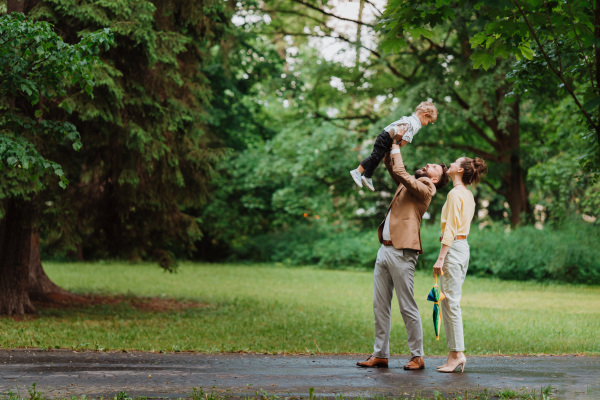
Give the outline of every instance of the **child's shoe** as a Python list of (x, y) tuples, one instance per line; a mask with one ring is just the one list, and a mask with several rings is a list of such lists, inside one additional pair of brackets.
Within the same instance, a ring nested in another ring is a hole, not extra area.
[(374, 191), (375, 191), (372, 180), (372, 178), (368, 178), (364, 176), (362, 176), (362, 182), (369, 190)]
[(357, 170), (355, 169), (350, 171), (350, 174), (357, 185), (358, 185), (361, 189), (363, 185), (361, 181), (361, 173)]

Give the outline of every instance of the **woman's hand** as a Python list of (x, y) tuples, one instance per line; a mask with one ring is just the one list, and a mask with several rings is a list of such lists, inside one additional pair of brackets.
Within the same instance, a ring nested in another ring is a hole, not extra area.
[(438, 259), (434, 265), (433, 268), (433, 275), (443, 275), (443, 271), (442, 271), (444, 260), (438, 258)]
[(446, 245), (447, 244), (442, 244), (438, 258), (436, 262), (433, 267), (433, 271), (434, 277), (436, 274), (443, 275), (443, 271), (442, 270), (445, 258), (448, 253), (450, 246)]

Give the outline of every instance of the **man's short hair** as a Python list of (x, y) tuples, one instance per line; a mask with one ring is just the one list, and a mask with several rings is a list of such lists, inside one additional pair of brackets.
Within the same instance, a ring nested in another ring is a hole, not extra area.
[(443, 188), (447, 185), (449, 181), (449, 177), (447, 173), (448, 169), (448, 167), (443, 163), (437, 164), (440, 165), (442, 169), (442, 173), (437, 183), (435, 183), (436, 189), (439, 190)]

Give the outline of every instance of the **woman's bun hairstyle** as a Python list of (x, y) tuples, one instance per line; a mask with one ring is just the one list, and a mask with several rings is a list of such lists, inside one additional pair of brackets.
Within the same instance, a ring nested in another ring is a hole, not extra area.
[(485, 161), (482, 159), (477, 157), (473, 159), (464, 156), (460, 167), (464, 169), (462, 180), (465, 184), (469, 185), (471, 184), (475, 186), (479, 183), (483, 175), (487, 174), (488, 170)]

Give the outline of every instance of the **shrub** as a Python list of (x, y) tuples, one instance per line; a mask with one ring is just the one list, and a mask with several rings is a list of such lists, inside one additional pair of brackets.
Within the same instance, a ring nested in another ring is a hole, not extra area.
[[(479, 230), (474, 225), (468, 238), (471, 250), (469, 273), (513, 280), (560, 281), (574, 283), (600, 284), (600, 230), (598, 225), (572, 221), (557, 227), (540, 230), (532, 226), (524, 226), (506, 233), (503, 228)], [(279, 262), (291, 265), (316, 265), (327, 268), (339, 269), (356, 268), (373, 268), (379, 246), (376, 230), (361, 231), (350, 228), (335, 227), (323, 225), (302, 226), (284, 231), (258, 237), (246, 242), (244, 246), (234, 249), (234, 258), (266, 262)], [(419, 258), (417, 269), (430, 270), (439, 254), (439, 228), (435, 226), (422, 226), (421, 236), (424, 253)]]
[(283, 231), (257, 237), (248, 241), (244, 245), (234, 249), (234, 257), (255, 261), (270, 262), (280, 262), (292, 265), (302, 265), (315, 264), (325, 268), (340, 269), (363, 267), (373, 267), (379, 245), (376, 231), (361, 231), (350, 228), (335, 227), (320, 224), (308, 226), (300, 226)]
[(547, 227), (541, 231), (531, 226), (523, 226), (508, 233), (500, 230), (490, 230), (474, 232), (470, 239), (471, 255), (469, 272), (485, 275), (492, 274), (502, 279), (521, 280), (552, 280), (576, 283), (600, 284), (600, 247), (597, 243), (600, 239), (600, 230), (597, 225), (576, 221), (571, 221), (556, 228)]

